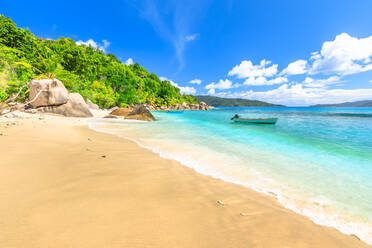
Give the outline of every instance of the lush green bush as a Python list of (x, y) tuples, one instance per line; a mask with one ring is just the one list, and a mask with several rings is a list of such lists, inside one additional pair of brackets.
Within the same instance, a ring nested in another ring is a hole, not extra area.
[[(48, 78), (55, 77), (62, 81), (69, 91), (80, 93), (85, 99), (89, 99), (101, 107), (122, 106), (144, 103), (160, 105), (172, 105), (184, 102), (189, 103), (196, 103), (194, 96), (181, 95), (179, 89), (171, 85), (170, 81), (162, 81), (154, 74), (149, 72), (136, 63), (129, 66), (124, 64), (111, 54), (105, 55), (101, 50), (88, 46), (78, 46), (73, 39), (61, 37), (57, 40), (42, 39), (36, 37), (28, 31), (17, 27), (11, 19), (0, 15), (0, 89), (8, 95), (13, 93), (33, 78)], [(20, 101), (28, 96), (26, 91), (20, 95)]]
[(1, 88), (0, 89), (0, 102), (1, 102), (7, 99), (8, 96), (5, 91)]

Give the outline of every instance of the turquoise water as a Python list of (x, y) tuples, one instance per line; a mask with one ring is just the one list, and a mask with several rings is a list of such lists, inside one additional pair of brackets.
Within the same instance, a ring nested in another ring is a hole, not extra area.
[[(116, 134), (134, 140), (141, 145), (151, 149), (164, 157), (175, 159), (199, 172), (227, 181), (243, 185), (273, 196), (284, 206), (309, 217), (316, 223), (335, 227), (344, 233), (355, 234), (367, 243), (372, 244), (372, 108), (294, 108), (275, 107), (271, 108), (226, 108), (209, 111), (186, 111), (181, 114), (171, 114), (164, 112), (152, 112), (159, 121), (150, 123), (107, 119), (93, 121), (90, 126), (97, 130)], [(236, 113), (244, 117), (280, 117), (276, 125), (250, 125), (233, 123), (229, 119)]]

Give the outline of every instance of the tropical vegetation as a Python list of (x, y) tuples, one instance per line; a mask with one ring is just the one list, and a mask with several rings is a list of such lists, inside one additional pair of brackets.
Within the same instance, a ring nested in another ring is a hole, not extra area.
[[(56, 40), (38, 38), (27, 29), (17, 28), (16, 24), (9, 18), (0, 15), (0, 102), (5, 100), (19, 91), (21, 87), (33, 79), (54, 78), (61, 80), (69, 91), (80, 93), (85, 99), (89, 99), (101, 107), (122, 106), (133, 105), (139, 103), (143, 103), (161, 106), (169, 106), (184, 102), (189, 103), (196, 103), (194, 96), (181, 94), (179, 89), (166, 80), (160, 80), (154, 73), (150, 73), (137, 63), (129, 65), (124, 64), (112, 54), (106, 54), (100, 49), (84, 45), (77, 45), (73, 39), (61, 37)], [(17, 100), (25, 101), (29, 94), (25, 86)]]

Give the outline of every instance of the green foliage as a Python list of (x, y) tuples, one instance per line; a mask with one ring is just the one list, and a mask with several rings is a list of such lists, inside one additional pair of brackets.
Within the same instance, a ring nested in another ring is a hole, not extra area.
[(217, 107), (261, 107), (278, 106), (282, 106), (280, 105), (276, 105), (269, 103), (255, 100), (251, 100), (234, 98), (224, 98), (212, 96), (197, 96), (198, 101), (199, 103), (203, 101), (204, 102), (209, 105)]
[(8, 97), (8, 96), (5, 91), (1, 88), (0, 89), (0, 102), (1, 102), (7, 99)]
[[(80, 93), (85, 99), (89, 99), (101, 107), (122, 106), (132, 105), (138, 103), (144, 103), (168, 106), (184, 102), (189, 103), (196, 103), (194, 96), (181, 95), (179, 89), (171, 85), (170, 81), (162, 81), (154, 74), (149, 72), (137, 63), (128, 66), (119, 61), (113, 54), (104, 54), (101, 50), (88, 46), (78, 46), (73, 39), (61, 37), (57, 40), (53, 40), (37, 38), (27, 30), (16, 27), (10, 18), (0, 15), (0, 88), (9, 95), (15, 93), (17, 89), (33, 78), (56, 78), (62, 81), (69, 91)], [(28, 96), (23, 92), (20, 98)], [(2, 79), (6, 77), (5, 85)]]

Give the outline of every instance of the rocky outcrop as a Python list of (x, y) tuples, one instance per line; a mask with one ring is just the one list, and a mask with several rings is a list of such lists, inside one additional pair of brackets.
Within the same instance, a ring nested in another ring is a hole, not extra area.
[[(201, 102), (200, 104), (188, 104), (184, 103), (175, 105), (170, 107), (164, 110), (208, 110), (212, 109), (212, 107), (207, 105), (205, 102)], [(160, 110), (163, 110), (161, 107)]]
[(200, 102), (199, 105), (199, 110), (209, 110), (208, 105), (204, 102)]
[[(62, 82), (57, 79), (44, 79), (40, 80), (32, 80), (30, 83), (30, 87), (29, 102), (26, 108), (36, 108), (38, 111), (51, 113), (58, 114), (70, 117), (91, 117), (94, 115), (90, 112), (88, 104), (86, 104), (82, 96), (78, 93), (69, 93), (65, 87)], [(100, 109), (97, 105), (88, 100), (88, 102), (92, 109)]]
[(93, 103), (90, 99), (87, 99), (87, 104), (89, 109), (99, 110), (99, 106), (98, 105)]
[(188, 104), (184, 102), (181, 104), (179, 104), (171, 106), (165, 107), (167, 106), (159, 106), (148, 104), (143, 104), (147, 109), (152, 111), (161, 110), (165, 111), (172, 110), (210, 110), (214, 107), (210, 106), (209, 106), (204, 102), (199, 103), (201, 104)]
[(70, 117), (93, 117), (93, 115), (90, 111), (82, 96), (78, 93), (69, 93), (68, 96), (68, 101), (64, 104), (56, 106), (51, 105), (53, 106), (40, 107), (38, 110), (42, 112), (46, 112), (51, 113), (58, 114)]
[(113, 112), (115, 110), (120, 108), (117, 106), (113, 106), (115, 107), (110, 107), (112, 108), (108, 109), (109, 113)]
[(132, 111), (130, 112), (126, 118), (127, 119), (131, 119), (147, 121), (153, 121), (157, 120), (155, 118), (147, 108), (145, 105), (141, 104), (134, 107)]
[(62, 82), (56, 79), (42, 79), (40, 80), (32, 80), (30, 83), (30, 90), (29, 97), (30, 105), (33, 107), (56, 106), (66, 104), (69, 98), (69, 94)]
[(132, 112), (132, 109), (130, 108), (116, 108), (118, 109), (114, 109), (110, 114), (111, 115), (117, 116), (126, 117)]

